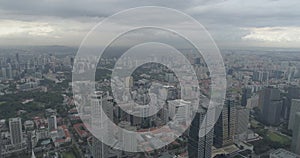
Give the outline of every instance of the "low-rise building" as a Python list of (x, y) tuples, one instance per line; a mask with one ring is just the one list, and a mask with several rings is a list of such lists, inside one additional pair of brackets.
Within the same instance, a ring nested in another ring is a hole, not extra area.
[(284, 149), (280, 149), (276, 150), (270, 153), (270, 158), (300, 158), (300, 155), (298, 155), (289, 151), (288, 151)]

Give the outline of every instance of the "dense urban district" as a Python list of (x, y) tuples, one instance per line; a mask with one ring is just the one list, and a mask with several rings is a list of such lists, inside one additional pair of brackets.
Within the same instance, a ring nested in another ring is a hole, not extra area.
[[(300, 158), (300, 57), (299, 52), (290, 50), (263, 49), (251, 50), (221, 50), (226, 69), (227, 81), (227, 91), (222, 112), (213, 128), (203, 138), (198, 135), (207, 108), (204, 104), (199, 106), (202, 110), (195, 110), (193, 114), (195, 116), (189, 128), (177, 139), (165, 147), (157, 149), (156, 145), (173, 137), (167, 128), (165, 134), (158, 136), (154, 129), (162, 126), (174, 118), (181, 118), (189, 108), (189, 102), (180, 99), (180, 86), (176, 75), (165, 66), (153, 63), (144, 65), (134, 71), (131, 77), (126, 78), (127, 83), (126, 87), (131, 89), (134, 100), (142, 104), (149, 101), (147, 93), (147, 88), (159, 82), (164, 86), (159, 89), (159, 93), (167, 95), (167, 99), (164, 110), (160, 110), (155, 116), (145, 118), (131, 117), (119, 108), (114, 99), (111, 92), (111, 76), (113, 65), (119, 60), (116, 56), (108, 54), (98, 62), (95, 78), (96, 93), (90, 98), (97, 100), (90, 107), (101, 106), (112, 121), (122, 128), (138, 132), (148, 130), (150, 134), (143, 136), (136, 141), (127, 142), (130, 149), (143, 149), (148, 152), (133, 153), (117, 150), (99, 141), (90, 131), (80, 116), (72, 90), (72, 76), (73, 66), (77, 49), (59, 46), (43, 47), (0, 48), (0, 158), (127, 158), (153, 158), (195, 158), (226, 157), (241, 158), (245, 157)], [(196, 72), (202, 97), (210, 98), (210, 74), (204, 60), (189, 50), (182, 50)], [(117, 132), (112, 132), (113, 140), (119, 137), (117, 145), (131, 139), (132, 135), (123, 135)], [(83, 57), (77, 60), (83, 62), (78, 69), (83, 70), (92, 66)], [(135, 61), (132, 57), (124, 62), (127, 66), (134, 65)], [(182, 102), (188, 105), (180, 106)], [(172, 56), (165, 59), (172, 60)]]

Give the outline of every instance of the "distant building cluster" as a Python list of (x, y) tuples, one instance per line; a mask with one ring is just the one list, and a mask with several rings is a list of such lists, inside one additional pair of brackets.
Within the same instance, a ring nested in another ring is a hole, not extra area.
[[(212, 119), (207, 114), (210, 109), (211, 81), (211, 77), (204, 60), (191, 51), (184, 54), (195, 70), (197, 81), (196, 86), (181, 86), (180, 82), (189, 83), (193, 80), (187, 75), (180, 80), (178, 76), (167, 67), (152, 63), (144, 65), (134, 70), (135, 74), (128, 76), (115, 76), (111, 78), (112, 66), (118, 61), (115, 56), (103, 58), (98, 62), (95, 57), (82, 57), (77, 59), (76, 71), (83, 80), (72, 82), (72, 66), (74, 62), (74, 56), (69, 54), (62, 57), (58, 55), (46, 54), (34, 55), (17, 53), (13, 55), (0, 57), (0, 95), (4, 97), (8, 95), (22, 97), (17, 94), (59, 94), (63, 99), (62, 103), (53, 105), (49, 108), (51, 100), (46, 99), (45, 103), (40, 103), (31, 96), (21, 99), (20, 103), (13, 103), (21, 107), (14, 112), (16, 116), (5, 118), (0, 117), (0, 158), (7, 158), (23, 154), (33, 157), (54, 158), (59, 158), (71, 153), (77, 157), (96, 158), (135, 158), (139, 157), (152, 158), (181, 158), (242, 157), (300, 158), (300, 85), (299, 60), (288, 60), (280, 54), (269, 56), (263, 53), (252, 52), (224, 51), (224, 60), (226, 68), (227, 82), (226, 97), (222, 100), (224, 104), (219, 117)], [(182, 74), (187, 73), (188, 69), (184, 64), (183, 59), (175, 60), (173, 56), (165, 56), (161, 58), (151, 57), (152, 61), (170, 61)], [(116, 69), (123, 73), (128, 72), (123, 67), (130, 69), (138, 65), (140, 61), (133, 57), (124, 59)], [(95, 81), (86, 80), (87, 75), (85, 71), (93, 68), (97, 69)], [(96, 89), (87, 89), (85, 94), (73, 96), (73, 92), (81, 91), (80, 87), (94, 86)], [(28, 106), (39, 110), (33, 114), (22, 108)], [(8, 99), (1, 99), (0, 104), (5, 104), (12, 101)], [(199, 132), (205, 132), (205, 136), (199, 136)], [(127, 151), (146, 151), (136, 153)], [(97, 136), (97, 131), (104, 132)], [(113, 93), (112, 84), (116, 89)]]

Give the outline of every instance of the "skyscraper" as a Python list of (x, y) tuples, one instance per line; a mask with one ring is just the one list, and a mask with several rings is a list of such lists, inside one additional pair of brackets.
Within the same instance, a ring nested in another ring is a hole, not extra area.
[[(91, 95), (92, 108), (92, 112), (91, 110), (92, 116), (92, 127), (95, 131), (99, 130), (102, 132), (104, 132), (103, 135), (104, 136), (102, 139), (104, 139), (112, 141), (113, 139), (111, 134), (106, 134), (112, 131), (109, 130), (113, 128), (109, 126), (108, 121), (110, 121), (105, 118), (105, 114), (112, 122), (113, 120), (113, 102), (112, 98), (105, 93), (101, 91), (96, 91), (92, 97)], [(93, 158), (101, 158), (108, 157), (109, 151), (108, 153), (109, 147), (103, 143), (94, 136), (92, 138), (91, 152), (92, 151)], [(102, 131), (105, 126), (106, 131)], [(108, 135), (110, 137), (105, 137)]]
[(2, 70), (2, 76), (3, 80), (7, 80), (7, 75), (6, 68), (2, 67), (1, 72)]
[(235, 100), (231, 99), (227, 99), (225, 102), (222, 112), (216, 124), (215, 123), (214, 133), (215, 137), (214, 138), (214, 143), (215, 147), (222, 147), (233, 144), (233, 140), (235, 133), (236, 123), (235, 118), (236, 120), (236, 111)]
[(121, 128), (126, 130), (122, 131), (124, 130), (119, 130), (118, 132), (120, 144), (122, 144), (125, 149), (129, 151), (132, 151), (137, 150), (137, 144), (136, 137), (135, 133), (131, 133), (135, 131), (136, 131), (136, 127), (130, 125), (130, 122), (122, 121), (117, 125)]
[(300, 99), (300, 88), (298, 87), (292, 86), (294, 87), (289, 87), (287, 90), (288, 94), (287, 92), (287, 99), (285, 103), (285, 108), (284, 110), (283, 108), (284, 112), (285, 110), (288, 116), (285, 117), (288, 118), (289, 118), (290, 112), (291, 114), (290, 110), (291, 110), (292, 99)]
[(13, 79), (12, 68), (11, 64), (9, 62), (8, 65), (8, 69), (7, 67), (8, 73), (8, 79)]
[(108, 154), (108, 149), (107, 145), (106, 145), (96, 138), (97, 137), (92, 136), (91, 149), (91, 151), (93, 158), (106, 158)]
[(48, 117), (48, 127), (49, 131), (57, 130), (57, 122), (56, 115), (52, 115)]
[[(293, 129), (292, 145), (291, 146), (292, 151), (297, 154), (300, 155), (300, 125), (299, 123), (295, 123)], [(295, 115), (295, 122), (300, 122), (300, 112), (297, 112)]]
[(92, 112), (91, 110), (92, 127), (98, 127), (102, 126), (100, 124), (102, 116), (102, 111), (103, 111), (102, 107), (103, 97), (103, 93), (102, 91), (98, 91), (96, 92), (95, 93), (95, 94), (91, 96)]
[(19, 53), (16, 53), (16, 60), (19, 64), (20, 62), (19, 57)]
[[(113, 121), (113, 98), (107, 94), (101, 91), (97, 91), (92, 97), (91, 95), (92, 112), (91, 110), (92, 118), (92, 127), (101, 128), (108, 125), (108, 120)], [(110, 128), (109, 126), (108, 128)], [(109, 130), (108, 132), (110, 132)]]
[(291, 104), (291, 108), (289, 117), (289, 121), (288, 128), (289, 130), (293, 130), (295, 120), (295, 116), (297, 112), (300, 112), (300, 99), (292, 99)]
[(126, 77), (125, 80), (125, 87), (128, 88), (132, 88), (133, 86), (133, 78), (131, 75), (130, 77)]
[(236, 132), (235, 132), (237, 136), (240, 140), (245, 140), (247, 138), (247, 134), (249, 121), (249, 116), (250, 112), (249, 109), (248, 109), (244, 107), (239, 107), (237, 108), (236, 117)]
[(251, 96), (252, 92), (252, 88), (250, 87), (245, 87), (244, 89), (243, 87), (242, 93), (242, 97), (241, 104), (242, 106), (246, 106), (247, 105), (247, 101)]
[(22, 143), (23, 142), (22, 127), (21, 118), (12, 118), (9, 120), (9, 124), (11, 139), (11, 144), (13, 145), (17, 145)]
[[(198, 111), (195, 115), (194, 119), (192, 121), (191, 125), (189, 129), (188, 148), (188, 152), (189, 158), (210, 158), (212, 153), (213, 137), (213, 128), (208, 132), (208, 129), (209, 125), (207, 122), (204, 124), (203, 123), (204, 118), (206, 113), (206, 109), (202, 108), (198, 110)], [(202, 130), (203, 130), (208, 133), (204, 136), (203, 137), (199, 137), (199, 131)], [(204, 128), (200, 129), (202, 124), (205, 126), (202, 127)]]
[(280, 93), (279, 89), (274, 88), (270, 87), (268, 87), (263, 90), (263, 91), (260, 92), (259, 97), (259, 106), (261, 110), (261, 118), (264, 123), (271, 125), (276, 125), (280, 123), (281, 112), (283, 104), (283, 102), (280, 97)]

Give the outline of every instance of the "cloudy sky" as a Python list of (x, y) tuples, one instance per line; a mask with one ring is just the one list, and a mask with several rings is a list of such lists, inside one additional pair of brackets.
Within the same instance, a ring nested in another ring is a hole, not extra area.
[(87, 33), (98, 23), (105, 18), (120, 11), (134, 7), (145, 6), (162, 6), (177, 9), (197, 19), (210, 33), (220, 47), (277, 47), (300, 48), (300, 1), (298, 0), (205, 0), (74, 0), (0, 0), (0, 45), (4, 46), (11, 45), (57, 45), (78, 46)]

